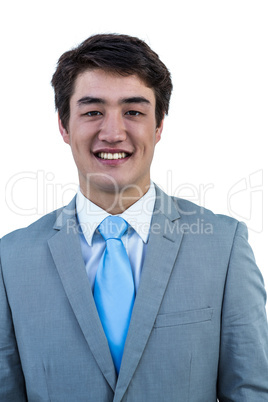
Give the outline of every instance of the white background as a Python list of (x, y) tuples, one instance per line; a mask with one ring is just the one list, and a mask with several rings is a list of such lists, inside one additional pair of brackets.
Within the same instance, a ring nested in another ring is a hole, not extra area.
[(64, 52), (94, 33), (118, 32), (137, 36), (145, 40), (158, 54), (171, 71), (174, 87), (169, 116), (166, 120), (162, 139), (157, 146), (152, 171), (152, 179), (170, 194), (185, 197), (218, 213), (228, 214), (247, 223), (249, 230), (249, 239), (267, 285), (268, 281), (267, 252), (268, 228), (267, 205), (268, 160), (267, 156), (268, 116), (268, 4), (266, 0), (231, 0), (153, 1), (137, 0), (133, 2), (107, 0), (93, 1), (73, 0), (45, 1), (16, 0), (3, 3), (0, 10), (1, 50), (1, 91), (0, 204), (1, 214), (0, 237), (11, 230), (27, 225), (46, 213), (68, 202), (77, 189), (77, 174), (68, 145), (63, 143), (58, 131), (50, 82), (58, 57)]

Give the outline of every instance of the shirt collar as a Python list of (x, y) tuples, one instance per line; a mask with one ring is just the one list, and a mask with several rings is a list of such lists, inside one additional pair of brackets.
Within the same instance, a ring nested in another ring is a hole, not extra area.
[[(137, 233), (140, 236), (144, 243), (148, 242), (150, 227), (156, 196), (154, 183), (152, 181), (149, 189), (145, 195), (132, 205), (120, 215)], [(91, 246), (92, 244), (92, 239), (95, 231), (104, 218), (111, 215), (85, 197), (79, 188), (76, 199), (76, 207), (78, 220), (82, 231), (87, 242)]]

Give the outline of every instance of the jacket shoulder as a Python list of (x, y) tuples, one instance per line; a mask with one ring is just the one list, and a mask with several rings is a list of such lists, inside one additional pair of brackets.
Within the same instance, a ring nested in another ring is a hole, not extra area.
[(236, 232), (238, 226), (240, 226), (247, 230), (246, 225), (242, 222), (240, 222), (236, 219), (227, 215), (215, 213), (211, 210), (185, 199), (174, 197), (172, 198), (181, 217), (189, 223), (198, 222), (201, 224), (213, 225), (214, 233), (218, 231), (222, 232), (227, 232), (232, 233)]
[(25, 228), (21, 228), (13, 231), (7, 234), (1, 239), (2, 247), (7, 246), (5, 247), (11, 246), (14, 251), (14, 246), (19, 244), (23, 245), (29, 241), (32, 242), (36, 242), (37, 239), (42, 239), (49, 238), (52, 232), (54, 232), (53, 227), (58, 217), (62, 211), (64, 207), (62, 207), (47, 214), (42, 217)]

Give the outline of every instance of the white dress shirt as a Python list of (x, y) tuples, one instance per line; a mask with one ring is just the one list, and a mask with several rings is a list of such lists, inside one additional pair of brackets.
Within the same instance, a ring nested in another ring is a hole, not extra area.
[[(149, 235), (152, 216), (156, 197), (154, 184), (151, 182), (150, 188), (145, 195), (120, 215), (129, 225), (127, 232), (122, 236), (122, 240), (130, 260), (134, 279), (135, 289), (137, 291), (139, 285), (142, 268), (146, 252)], [(77, 194), (76, 203), (77, 215), (80, 227), (80, 240), (83, 258), (91, 287), (93, 291), (96, 274), (100, 260), (105, 248), (105, 241), (100, 233), (96, 230), (100, 223), (110, 214), (86, 198), (79, 189)]]

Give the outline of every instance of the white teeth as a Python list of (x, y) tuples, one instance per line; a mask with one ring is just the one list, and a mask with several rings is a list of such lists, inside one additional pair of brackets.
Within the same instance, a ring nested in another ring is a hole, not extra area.
[(114, 160), (119, 159), (125, 158), (127, 155), (128, 154), (124, 152), (118, 153), (108, 153), (100, 152), (102, 153), (98, 153), (98, 157), (102, 159)]

